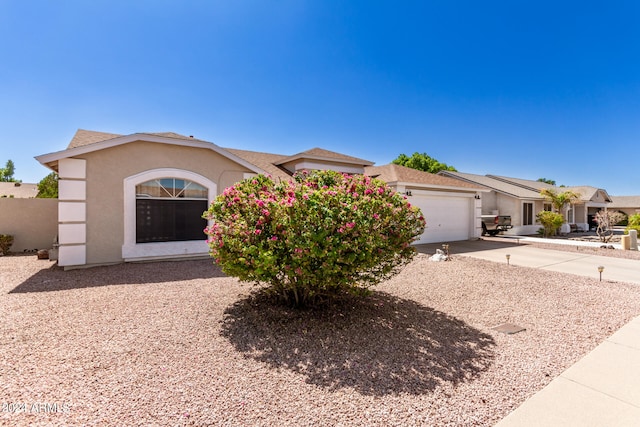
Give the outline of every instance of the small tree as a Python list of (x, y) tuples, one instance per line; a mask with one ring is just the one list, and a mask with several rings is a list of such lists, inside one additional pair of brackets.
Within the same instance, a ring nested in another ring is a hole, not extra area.
[(0, 255), (8, 255), (10, 252), (10, 247), (12, 246), (14, 239), (12, 235), (8, 235), (0, 234)]
[(58, 198), (58, 176), (54, 171), (44, 178), (38, 183), (38, 191), (37, 198)]
[(425, 222), (420, 210), (410, 205), (406, 198), (388, 188), (384, 182), (365, 176), (349, 176), (330, 171), (302, 172), (288, 182), (276, 183), (270, 178), (261, 175), (243, 181), (227, 189), (214, 200), (204, 217), (213, 221), (213, 225), (205, 229), (212, 256), (225, 273), (244, 281), (267, 285), (267, 289), (289, 305), (300, 306), (318, 303), (345, 293), (356, 294), (390, 277), (413, 258), (416, 250), (409, 244), (423, 233)]
[(555, 235), (558, 230), (564, 222), (564, 217), (560, 214), (555, 212), (545, 211), (540, 211), (536, 216), (537, 220), (542, 224), (544, 232), (544, 237)]
[(392, 161), (392, 163), (434, 174), (444, 170), (451, 171), (457, 171), (454, 167), (448, 165), (440, 162), (424, 153), (415, 152), (411, 157), (401, 153), (397, 158)]
[(609, 211), (602, 211), (597, 212), (595, 216), (595, 220), (597, 224), (596, 232), (602, 242), (606, 243), (609, 242), (614, 233), (613, 226), (619, 222), (620, 222), (624, 215), (619, 212)]
[(544, 178), (540, 178), (536, 180), (538, 181), (537, 182), (547, 183), (548, 184), (556, 186), (556, 181), (551, 179)]
[(539, 192), (546, 199), (551, 202), (556, 212), (560, 213), (565, 219), (565, 210), (567, 206), (581, 198), (577, 193), (568, 190), (564, 192), (559, 192), (554, 189), (543, 189)]
[(16, 182), (16, 181), (13, 176), (15, 172), (15, 166), (13, 161), (8, 159), (4, 168), (0, 168), (0, 182)]
[(628, 234), (630, 230), (634, 229), (638, 231), (639, 234), (640, 232), (640, 214), (635, 214), (628, 217), (628, 224), (624, 231), (625, 234)]

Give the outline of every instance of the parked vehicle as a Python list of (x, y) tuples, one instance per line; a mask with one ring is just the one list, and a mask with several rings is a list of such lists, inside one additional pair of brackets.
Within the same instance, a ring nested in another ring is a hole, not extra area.
[(495, 236), (501, 232), (512, 228), (511, 221), (511, 217), (507, 215), (481, 215), (482, 225), (482, 235), (490, 234), (490, 236)]

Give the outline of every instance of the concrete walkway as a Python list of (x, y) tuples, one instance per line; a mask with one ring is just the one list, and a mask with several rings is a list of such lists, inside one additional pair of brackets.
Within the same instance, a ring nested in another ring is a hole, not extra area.
[[(497, 238), (473, 241), (452, 242), (449, 247), (451, 255), (464, 255), (496, 262), (507, 263), (506, 254), (510, 255), (509, 263), (512, 265), (529, 267), (578, 275), (595, 278), (599, 278), (598, 266), (603, 266), (602, 281), (617, 281), (640, 284), (640, 260), (633, 260), (594, 255), (591, 251), (579, 252), (571, 252), (539, 248), (526, 244), (527, 238)], [(442, 249), (442, 244), (428, 244), (415, 246), (419, 252), (433, 254), (436, 249)], [(583, 247), (594, 245), (587, 242), (572, 242), (570, 246)], [(546, 239), (528, 238), (543, 242)], [(557, 240), (553, 240), (554, 245)]]
[[(498, 427), (548, 426), (640, 426), (640, 315), (623, 327), (525, 402), (496, 425)], [(602, 281), (618, 281), (640, 284), (640, 261), (537, 248), (525, 244), (526, 238), (498, 239), (450, 243), (449, 249), (453, 256), (459, 254), (497, 262), (507, 263), (506, 254), (510, 255), (509, 264), (599, 278), (598, 266), (604, 266)], [(417, 245), (419, 252), (431, 254), (443, 245)], [(574, 246), (586, 246), (579, 242), (570, 242)]]

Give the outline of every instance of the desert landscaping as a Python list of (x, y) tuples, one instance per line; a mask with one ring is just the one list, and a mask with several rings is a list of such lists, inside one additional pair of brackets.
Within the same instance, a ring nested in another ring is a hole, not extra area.
[[(323, 310), (296, 310), (274, 306), (251, 285), (223, 275), (209, 260), (129, 264), (65, 271), (50, 262), (30, 256), (0, 256), (1, 365), (3, 370), (1, 423), (5, 425), (388, 425), (492, 426), (640, 312), (640, 288), (635, 285), (593, 279), (483, 261), (461, 255), (448, 262), (431, 262), (421, 253), (400, 274), (376, 287), (371, 296), (361, 300), (345, 300)], [(492, 328), (507, 322), (526, 328), (523, 332), (507, 335)]]

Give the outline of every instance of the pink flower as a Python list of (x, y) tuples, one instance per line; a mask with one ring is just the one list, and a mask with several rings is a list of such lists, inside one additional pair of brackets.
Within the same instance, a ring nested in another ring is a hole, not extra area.
[(348, 222), (346, 225), (347, 228), (351, 228), (350, 229), (355, 227), (355, 223), (353, 222)]
[(262, 230), (258, 229), (255, 229), (254, 234), (259, 235), (262, 233)]
[(269, 239), (272, 241), (277, 241), (278, 239), (278, 237), (277, 236), (273, 236)]
[(378, 220), (380, 217), (380, 215), (376, 213), (374, 213), (373, 216), (374, 219)]

